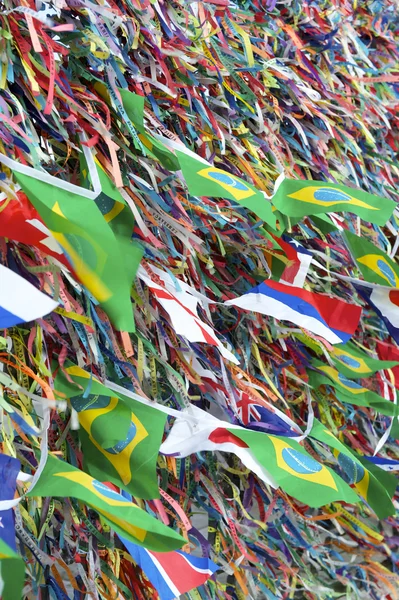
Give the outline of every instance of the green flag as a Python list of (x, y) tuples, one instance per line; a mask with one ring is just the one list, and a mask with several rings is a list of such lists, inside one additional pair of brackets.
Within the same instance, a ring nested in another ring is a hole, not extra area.
[(144, 123), (144, 97), (131, 92), (129, 90), (118, 88), (126, 113), (136, 128), (139, 133), (138, 137), (145, 148), (147, 154), (160, 161), (163, 166), (170, 171), (175, 171), (180, 168), (178, 161), (174, 154), (163, 144), (145, 130)]
[(22, 591), (24, 583), (25, 565), (21, 557), (16, 553), (0, 538), (0, 598), (3, 600), (20, 600), (22, 596)]
[(359, 349), (350, 341), (345, 344), (338, 344), (333, 346), (330, 352), (330, 356), (337, 370), (348, 378), (355, 379), (366, 378), (380, 370), (384, 369), (388, 369), (399, 364), (399, 361), (386, 361), (372, 358), (365, 352)]
[[(106, 221), (112, 230), (118, 245), (120, 254), (123, 257), (127, 281), (133, 282), (139, 265), (143, 255), (143, 249), (132, 240), (132, 236), (135, 224), (135, 220), (132, 212), (125, 202), (123, 196), (99, 163), (95, 161), (102, 190), (100, 194), (96, 197), (94, 201)], [(82, 184), (90, 190), (91, 185), (91, 179), (83, 153), (81, 153), (81, 165)]]
[(309, 436), (325, 444), (334, 449), (334, 454), (337, 459), (339, 467), (344, 474), (346, 481), (355, 488), (358, 493), (369, 505), (380, 519), (395, 515), (396, 511), (391, 499), (391, 486), (388, 491), (384, 486), (365, 465), (366, 460), (361, 462), (355, 453), (344, 444), (337, 439), (322, 423), (315, 418), (313, 426)]
[(69, 363), (65, 369), (69, 377), (78, 385), (73, 385), (59, 369), (55, 381), (55, 389), (70, 398), (71, 406), (77, 411), (80, 425), (79, 433), (84, 459), (84, 469), (97, 479), (109, 481), (126, 490), (137, 498), (152, 499), (159, 497), (156, 466), (167, 415), (161, 411), (111, 391), (88, 373), (79, 367)]
[(283, 490), (290, 495), (311, 507), (319, 507), (338, 500), (354, 503), (359, 501), (358, 495), (331, 469), (321, 464), (309, 455), (303, 447), (294, 440), (283, 437), (247, 430), (243, 428), (227, 429), (230, 433), (245, 443), (253, 457), (268, 471)]
[(398, 407), (390, 401), (383, 398), (376, 393), (362, 386), (355, 381), (351, 380), (346, 377), (336, 369), (317, 360), (313, 360), (311, 364), (323, 373), (308, 370), (309, 378), (309, 384), (316, 389), (322, 385), (327, 385), (332, 386), (335, 390), (337, 398), (342, 402), (358, 406), (363, 406), (372, 408), (381, 413), (388, 416), (395, 416), (398, 412)]
[(309, 180), (298, 180), (284, 179), (278, 188), (272, 199), (274, 206), (285, 215), (292, 217), (302, 217), (316, 214), (332, 212), (351, 212), (365, 220), (383, 226), (391, 216), (396, 205), (393, 201), (383, 197), (378, 197), (358, 189), (351, 188), (343, 185)]
[(62, 248), (78, 278), (105, 310), (113, 323), (119, 330), (134, 331), (133, 311), (130, 296), (132, 281), (126, 274), (124, 258), (121, 254), (120, 246), (113, 232), (93, 200), (63, 188), (21, 173), (14, 172), (14, 177), (37, 210), (48, 228)]
[(109, 487), (80, 470), (65, 462), (49, 455), (44, 469), (32, 492), (28, 492), (28, 496), (76, 498), (88, 505), (98, 512), (117, 534), (122, 536), (139, 545), (154, 551), (168, 551), (178, 549), (187, 541), (171, 528), (165, 525)]
[(345, 231), (343, 235), (354, 258), (365, 280), (377, 284), (399, 288), (399, 266), (386, 254), (368, 240), (359, 237), (352, 233)]
[(226, 198), (233, 200), (252, 211), (261, 219), (274, 228), (276, 227), (276, 218), (273, 212), (271, 203), (266, 198), (264, 194), (245, 181), (223, 170), (217, 168), (197, 157), (192, 153), (176, 150), (176, 155), (188, 187), (190, 194), (194, 196), (202, 196)]

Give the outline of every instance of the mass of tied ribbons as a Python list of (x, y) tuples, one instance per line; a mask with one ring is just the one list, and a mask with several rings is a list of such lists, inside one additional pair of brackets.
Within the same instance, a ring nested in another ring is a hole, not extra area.
[(1, 600), (137, 600), (191, 600), (399, 598), (399, 541), (397, 512), (399, 348), (399, 229), (398, 194), (399, 22), (395, 2), (280, 2), (276, 1), (150, 2), (146, 0), (61, 0), (56, 2), (4, 0), (0, 10), (0, 593)]

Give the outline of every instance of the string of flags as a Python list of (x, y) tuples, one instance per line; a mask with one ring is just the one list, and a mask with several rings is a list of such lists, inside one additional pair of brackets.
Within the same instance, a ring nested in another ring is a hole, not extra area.
[(304, 3), (270, 0), (192, 2), (149, 0), (4, 0), (0, 10), (0, 600), (147, 600), (338, 599), (399, 599), (397, 489), (399, 422), (399, 307), (398, 117), (399, 97), (397, 8), (394, 1)]

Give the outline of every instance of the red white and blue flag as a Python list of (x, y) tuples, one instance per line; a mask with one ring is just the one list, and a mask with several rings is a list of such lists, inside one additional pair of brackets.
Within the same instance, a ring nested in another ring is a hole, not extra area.
[(365, 299), (368, 304), (372, 307), (378, 316), (382, 319), (386, 326), (389, 333), (396, 342), (399, 343), (399, 289), (391, 288), (387, 286), (380, 286), (368, 287), (355, 285), (355, 287), (361, 297)]
[(284, 251), (289, 261), (289, 263), (284, 270), (280, 279), (281, 282), (302, 288), (305, 282), (312, 259), (312, 255), (300, 242), (285, 235), (280, 238), (274, 238)]
[(267, 280), (240, 297), (226, 301), (226, 305), (238, 306), (243, 309), (260, 313), (282, 320), (289, 321), (323, 338), (332, 344), (346, 343), (352, 336), (356, 330), (361, 316), (361, 307), (347, 303), (339, 299), (307, 291), (301, 288), (270, 280)]
[(236, 402), (237, 414), (242, 424), (253, 429), (259, 429), (275, 435), (286, 436), (290, 437), (294, 436), (298, 436), (298, 431), (293, 428), (285, 414), (274, 408), (268, 408), (261, 405), (246, 392), (238, 391), (239, 398)]
[(172, 600), (189, 591), (202, 585), (220, 568), (212, 561), (208, 558), (196, 557), (181, 551), (163, 552), (153, 552), (139, 546), (121, 537), (122, 541), (129, 553), (137, 564), (143, 571), (153, 586), (158, 592), (160, 600)]

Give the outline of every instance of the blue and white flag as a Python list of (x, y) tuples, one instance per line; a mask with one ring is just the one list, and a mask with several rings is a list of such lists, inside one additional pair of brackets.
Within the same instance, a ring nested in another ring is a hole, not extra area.
[(11, 327), (43, 317), (53, 311), (59, 304), (50, 298), (16, 273), (3, 265), (0, 265), (0, 329)]

